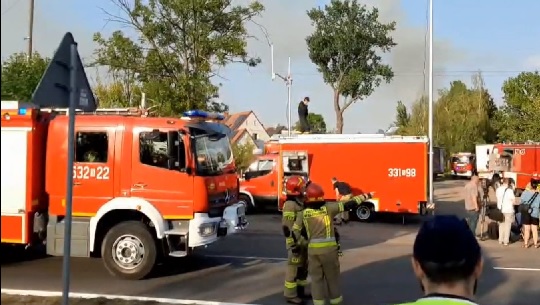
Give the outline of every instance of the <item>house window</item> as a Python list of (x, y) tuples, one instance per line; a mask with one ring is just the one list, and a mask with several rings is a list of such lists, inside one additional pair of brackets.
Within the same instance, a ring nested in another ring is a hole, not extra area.
[(252, 137), (254, 141), (257, 141), (258, 139), (258, 134), (257, 133), (253, 133)]

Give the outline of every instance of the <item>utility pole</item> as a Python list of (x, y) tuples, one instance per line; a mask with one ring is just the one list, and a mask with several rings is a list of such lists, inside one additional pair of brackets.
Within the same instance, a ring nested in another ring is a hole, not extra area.
[(27, 52), (29, 60), (32, 56), (33, 50), (33, 36), (34, 18), (35, 4), (35, 0), (30, 0), (29, 13), (28, 33), (27, 40), (28, 45), (27, 46)]
[(433, 40), (433, 0), (429, 0), (429, 64), (428, 93), (429, 104), (428, 105), (428, 126), (429, 148), (429, 200), (428, 204), (434, 207), (434, 173), (433, 162), (434, 154), (433, 149), (434, 141), (433, 137), (434, 113), (433, 109), (434, 105), (433, 84)]

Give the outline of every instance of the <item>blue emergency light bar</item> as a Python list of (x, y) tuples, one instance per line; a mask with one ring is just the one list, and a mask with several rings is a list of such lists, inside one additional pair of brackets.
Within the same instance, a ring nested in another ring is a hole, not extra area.
[(184, 117), (195, 118), (213, 120), (218, 120), (220, 121), (225, 119), (225, 117), (223, 114), (215, 113), (208, 112), (200, 110), (190, 110), (183, 113)]

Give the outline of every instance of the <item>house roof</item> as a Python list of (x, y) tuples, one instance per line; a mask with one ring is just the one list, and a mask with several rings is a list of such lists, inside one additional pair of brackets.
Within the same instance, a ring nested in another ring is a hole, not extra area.
[(253, 111), (243, 111), (245, 112), (240, 112), (229, 115), (227, 115), (224, 124), (228, 126), (230, 129), (234, 131), (238, 129), (241, 125), (247, 118), (252, 112)]
[(235, 131), (234, 129), (231, 138), (231, 143), (235, 143), (239, 140), (240, 140), (242, 136), (246, 133), (247, 133), (247, 130), (245, 129), (236, 129)]

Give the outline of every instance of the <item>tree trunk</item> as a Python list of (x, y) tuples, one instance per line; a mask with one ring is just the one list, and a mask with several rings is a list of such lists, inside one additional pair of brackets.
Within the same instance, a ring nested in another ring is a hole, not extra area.
[(338, 134), (342, 134), (343, 133), (344, 121), (343, 116), (343, 112), (339, 111), (341, 112), (336, 113), (336, 131)]
[(333, 95), (334, 102), (334, 106), (336, 117), (336, 132), (342, 135), (343, 131), (344, 122), (343, 117), (343, 111), (341, 110), (340, 103), (340, 93), (338, 90), (334, 89), (334, 97)]

